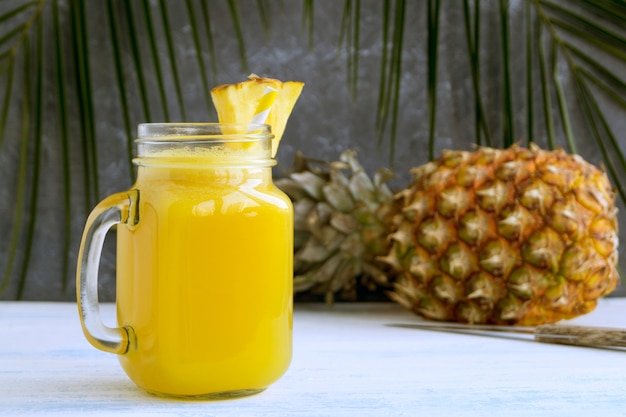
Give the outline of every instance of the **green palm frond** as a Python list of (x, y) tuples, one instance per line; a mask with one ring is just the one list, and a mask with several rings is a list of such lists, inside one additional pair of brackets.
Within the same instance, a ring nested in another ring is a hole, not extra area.
[[(561, 119), (568, 145), (572, 152), (576, 152), (576, 143), (585, 139), (574, 135), (570, 121), (570, 109), (569, 102), (573, 100), (581, 109), (590, 131), (591, 138), (601, 151), (607, 169), (613, 178), (622, 199), (626, 200), (626, 195), (622, 179), (626, 174), (626, 165), (623, 151), (611, 127), (604, 116), (607, 106), (616, 106), (626, 110), (625, 102), (623, 98), (626, 94), (626, 40), (623, 29), (626, 23), (626, 1), (591, 1), (579, 0), (571, 2), (579, 8), (566, 8), (551, 1), (535, 0), (536, 17), (545, 29), (536, 33), (540, 41), (548, 37), (553, 56), (553, 68), (552, 79)], [(556, 70), (557, 60), (566, 65), (575, 88), (568, 95)], [(613, 21), (623, 30), (621, 34), (600, 22)], [(584, 50), (592, 51), (593, 57)]]
[(342, 17), (338, 51), (341, 50), (344, 41), (346, 42), (347, 56), (347, 85), (353, 100), (356, 102), (358, 94), (358, 77), (360, 42), (360, 20), (361, 0), (346, 0), (344, 4), (343, 16)]
[(228, 0), (228, 4), (237, 38), (239, 47), (240, 54), (240, 58), (245, 72), (249, 72), (249, 68), (242, 29), (240, 21), (239, 12), (236, 0)]
[[(571, 152), (577, 152), (579, 142), (588, 140), (588, 136), (576, 138), (571, 120), (573, 112), (583, 112), (591, 138), (603, 152), (607, 167), (616, 182), (626, 174), (626, 167), (623, 163), (624, 153), (613, 131), (603, 116), (603, 108), (596, 97), (602, 94), (603, 100), (622, 109), (626, 109), (626, 81), (623, 74), (626, 69), (626, 2), (615, 0), (572, 0), (564, 7), (562, 1), (532, 0), (523, 3), (524, 14), (513, 14), (508, 0), (498, 0), (501, 65), (500, 84), (501, 100), (490, 108), (486, 107), (484, 82), (495, 83), (494, 79), (485, 80), (481, 73), (481, 1), (463, 0), (463, 22), (447, 22), (465, 26), (467, 46), (467, 66), (461, 65), (459, 71), (468, 71), (472, 84), (473, 97), (465, 97), (473, 102), (475, 143), (481, 145), (505, 147), (519, 141), (541, 141), (546, 137), (548, 147), (566, 146)], [(381, 14), (383, 21), (383, 43), (381, 77), (377, 123), (378, 140), (387, 138), (393, 155), (395, 131), (386, 132), (388, 122), (393, 126), (398, 117), (398, 110), (394, 109), (389, 98), (399, 92), (403, 86), (399, 84), (394, 86), (392, 80), (401, 63), (401, 56), (392, 53), (390, 60), (387, 50), (390, 31), (400, 35), (391, 42), (394, 48), (403, 41), (403, 17), (392, 19), (389, 11), (392, 1), (384, 1)], [(429, 135), (428, 148), (430, 158), (434, 157), (437, 134), (437, 109), (448, 104), (438, 99), (439, 15), (443, 0), (430, 0), (423, 3), (421, 12), (426, 16), (427, 98)], [(510, 48), (510, 22), (512, 18), (525, 19), (525, 79), (510, 79), (514, 71)], [(518, 89), (526, 91), (524, 108), (515, 107), (513, 92)], [(526, 112), (526, 125), (515, 126), (517, 112)], [(500, 121), (494, 121), (489, 114), (500, 113)], [(498, 126), (501, 131), (495, 136)]]
[[(146, 30), (150, 52), (151, 62), (154, 67), (159, 95), (163, 116), (163, 120), (167, 122), (171, 120), (167, 103), (167, 97), (162, 66), (159, 58), (155, 31), (151, 8), (148, 0), (142, 0), (142, 10), (146, 26)], [(112, 7), (108, 7), (108, 11), (110, 20), (113, 20), (112, 11)], [(123, 78), (121, 80), (118, 75), (118, 84), (122, 87)], [(124, 103), (125, 99), (121, 99), (122, 105), (126, 105)], [(129, 132), (127, 128), (127, 136), (130, 137)], [(116, 73), (118, 70), (116, 64)], [(113, 50), (119, 49), (114, 47)], [(110, 33), (114, 33), (112, 29)], [(120, 90), (120, 96), (122, 93)]]
[[(484, 107), (482, 97), (480, 93), (481, 89), (480, 54), (480, 5), (477, 1), (471, 6), (469, 0), (464, 0), (463, 8), (467, 47), (474, 97), (475, 121), (475, 133), (476, 143), (479, 145), (491, 146), (492, 140), (486, 120)], [(528, 82), (528, 88), (532, 93), (532, 83)], [(434, 128), (434, 123), (432, 120), (430, 124), (432, 131)], [(529, 113), (530, 120), (532, 120), (532, 110)], [(430, 153), (432, 159), (433, 154), (432, 145)]]
[[(505, 0), (424, 1), (388, 0), (367, 3), (355, 0), (323, 6), (336, 8), (334, 14), (342, 17), (337, 39), (338, 55), (345, 56), (347, 90), (355, 102), (369, 95), (358, 81), (370, 73), (361, 70), (366, 29), (365, 16), (380, 16), (380, 57), (373, 126), (379, 148), (386, 147), (393, 164), (400, 122), (415, 130), (427, 125), (423, 146), (433, 158), (440, 143), (440, 117), (451, 99), (441, 94), (443, 50), (461, 50), (466, 60), (451, 70), (470, 87), (455, 99), (466, 100), (473, 112), (469, 128), (477, 145), (504, 147), (516, 142), (535, 142), (551, 148), (561, 146), (575, 152), (593, 142), (624, 201), (626, 201), (626, 161), (624, 143), (607, 113), (626, 114), (626, 2), (622, 0), (531, 0), (520, 2)], [(12, 282), (17, 282), (17, 298), (22, 297), (39, 223), (37, 219), (46, 147), (54, 147), (59, 157), (63, 212), (62, 245), (58, 245), (65, 259), (60, 279), (66, 291), (73, 218), (85, 215), (102, 196), (99, 154), (112, 143), (100, 133), (98, 108), (95, 60), (106, 64), (113, 80), (108, 92), (125, 137), (122, 151), (127, 157), (128, 182), (132, 178), (133, 128), (139, 122), (188, 120), (193, 105), (182, 90), (191, 73), (200, 94), (200, 108), (212, 119), (209, 86), (217, 82), (219, 47), (214, 41), (215, 6), (227, 15), (242, 70), (249, 71), (245, 36), (249, 26), (242, 22), (241, 1), (186, 0), (178, 3), (159, 0), (89, 2), (85, 0), (13, 0), (0, 6), (0, 154), (14, 152), (15, 170), (10, 230), (0, 231), (9, 248), (1, 257), (0, 294)], [(424, 78), (407, 87), (405, 52), (417, 46), (412, 35), (419, 31), (425, 58)], [(418, 84), (425, 92), (425, 121), (400, 120), (407, 111), (401, 92)], [(274, 12), (285, 8), (280, 0), (256, 0), (258, 23), (269, 40)], [(311, 0), (302, 0), (301, 21), (309, 52), (314, 52), (315, 8), (321, 5)], [(104, 30), (110, 47), (97, 49), (89, 42), (93, 34)], [(449, 45), (448, 34), (459, 27), (465, 35), (464, 43)], [(179, 58), (181, 37), (194, 56), (190, 63)], [(95, 6), (101, 9), (99, 25), (88, 25)], [(409, 12), (424, 18), (424, 24), (406, 24)], [(83, 190), (82, 198), (73, 202), (74, 186)], [(71, 173), (70, 165), (80, 171)]]
[[(626, 178), (626, 168), (624, 154), (616, 135), (605, 116), (607, 106), (626, 109), (626, 38), (623, 31), (626, 26), (626, 2), (618, 0), (589, 1), (585, 0), (571, 0), (566, 3), (546, 0), (535, 0), (524, 2), (524, 13), (515, 16), (525, 19), (525, 53), (526, 75), (524, 79), (511, 80), (510, 22), (512, 15), (508, 0), (499, 0), (499, 35), (501, 47), (500, 99), (491, 110), (485, 107), (484, 92), (481, 82), (480, 37), (481, 29), (480, 2), (465, 0), (463, 4), (463, 14), (466, 31), (468, 62), (467, 70), (473, 85), (473, 97), (466, 97), (474, 102), (475, 144), (506, 147), (523, 140), (540, 142), (545, 140), (548, 147), (566, 146), (571, 152), (577, 152), (580, 143), (595, 143), (603, 155), (605, 164), (625, 202), (626, 195), (622, 178)], [(427, 37), (428, 64), (429, 154), (433, 157), (437, 126), (436, 109), (447, 104), (437, 99), (438, 43), (430, 40), (437, 38), (440, 30), (437, 20), (441, 0), (430, 0), (424, 10), (428, 20)], [(575, 132), (571, 122), (576, 111), (583, 115), (588, 132)], [(513, 94), (514, 90), (526, 90), (525, 108), (519, 109), (514, 107)], [(516, 125), (515, 113), (526, 112), (526, 125)], [(500, 123), (488, 118), (487, 114), (496, 112), (501, 114)], [(492, 135), (498, 125), (501, 131), (497, 138)], [(393, 111), (391, 119), (398, 118), (398, 113)], [(384, 72), (380, 83), (385, 82)], [(538, 129), (545, 133), (537, 134)]]
[(303, 0), (302, 27), (307, 31), (309, 50), (313, 49), (314, 39), (314, 0)]
[(187, 120), (185, 105), (182, 92), (181, 84), (175, 51), (172, 33), (173, 33), (169, 20), (169, 13), (167, 9), (166, 0), (159, 0), (159, 12), (163, 28), (164, 28), (163, 33), (166, 43), (170, 67), (176, 93), (176, 99), (182, 120)]
[[(77, 213), (71, 199), (70, 149), (80, 150), (84, 196), (83, 216), (101, 198), (98, 154), (102, 144), (97, 132), (98, 115), (95, 110), (92, 53), (100, 58), (108, 51), (92, 50), (89, 43), (91, 31), (101, 31), (103, 27), (87, 27), (89, 12), (86, 0), (71, 0), (62, 3), (57, 0), (22, 1), (0, 13), (0, 24), (4, 25), (0, 37), (0, 153), (9, 139), (19, 141), (12, 226), (4, 237), (10, 241), (8, 250), (3, 258), (5, 267), (0, 280), (0, 294), (6, 289), (13, 278), (17, 281), (16, 299), (22, 298), (36, 234), (42, 171), (42, 150), (46, 117), (54, 119), (59, 124), (46, 132), (47, 140), (59, 142), (51, 145), (60, 150), (62, 165), (62, 186), (64, 210), (62, 248), (65, 259), (61, 276), (63, 292), (68, 285), (71, 220)], [(155, 6), (146, 0), (135, 2), (107, 0), (104, 5), (106, 22), (111, 48), (109, 57), (116, 81), (112, 95), (119, 100), (119, 111), (126, 137), (127, 168), (132, 178), (133, 128), (139, 122), (157, 120), (187, 120), (169, 9), (172, 5), (163, 0), (159, 0)], [(190, 28), (190, 44), (194, 47), (208, 118), (211, 107), (209, 92), (209, 77), (215, 82), (217, 70), (210, 20), (209, 3), (203, 0), (186, 0), (185, 4)], [(242, 67), (247, 68), (246, 54), (237, 2), (229, 0), (228, 6), (239, 45)], [(13, 116), (19, 119), (20, 137), (6, 127)], [(44, 101), (49, 94), (57, 98), (54, 106), (44, 106)], [(174, 97), (169, 97), (165, 86), (169, 81), (174, 87)], [(159, 56), (157, 44), (165, 44), (166, 57)], [(205, 63), (204, 45), (208, 45), (210, 64)], [(257, 5), (268, 13), (266, 1), (259, 1)], [(155, 89), (146, 77), (155, 73)], [(175, 116), (167, 105), (177, 103)], [(53, 81), (45, 77), (43, 73), (54, 73)], [(76, 121), (76, 127), (70, 128), (71, 121)], [(166, 80), (166, 72), (172, 79)], [(141, 108), (140, 114), (133, 110)]]
[[(132, 135), (132, 131), (129, 104), (128, 95), (126, 87), (122, 60), (120, 54), (115, 54), (113, 58), (114, 62), (116, 80), (117, 82), (124, 127), (127, 139), (126, 148), (127, 158), (129, 166), (129, 172), (132, 172), (132, 168), (131, 159), (133, 150), (131, 141)], [(107, 10), (111, 43), (113, 50), (121, 50), (118, 31), (118, 26), (113, 0), (107, 0)], [(161, 97), (164, 102), (165, 98), (163, 94)], [(159, 78), (159, 84), (163, 83)], [(164, 110), (168, 107), (164, 105)], [(161, 92), (161, 88), (158, 90)], [(164, 113), (167, 114), (166, 110)]]
[[(58, 5), (58, 0), (52, 2), (53, 13), (52, 20), (53, 24), (54, 42), (54, 60), (55, 66), (54, 70), (56, 85), (59, 128), (59, 147), (62, 158), (63, 204), (64, 219), (62, 253), (65, 254), (69, 253), (70, 245), (71, 223), (72, 216), (70, 192), (70, 157), (69, 124), (66, 100), (66, 82), (64, 77), (65, 71), (65, 65), (63, 59), (64, 53), (63, 51), (61, 29)], [(62, 290), (64, 293), (67, 288), (67, 279), (69, 268), (69, 260), (67, 254), (63, 258), (63, 265), (61, 270)]]
[(502, 102), (503, 114), (503, 130), (502, 135), (504, 147), (508, 147), (515, 142), (515, 130), (513, 114), (513, 104), (511, 80), (511, 70), (509, 44), (510, 35), (509, 34), (509, 0), (499, 0), (500, 13), (501, 33), (502, 57), (503, 98)]
[[(23, 89), (20, 110), (21, 124), (19, 161), (18, 166), (18, 179), (14, 201), (13, 226), (5, 271), (0, 282), (0, 293), (7, 287), (15, 261), (19, 240), (24, 224), (22, 216), (26, 214), (30, 221), (26, 223), (25, 252), (18, 277), (18, 295), (23, 290), (25, 283), (25, 271), (30, 259), (36, 220), (35, 212), (38, 195), (39, 163), (41, 156), (42, 124), (42, 78), (43, 57), (41, 19), (43, 2), (27, 2), (1, 16), (0, 21), (9, 21), (15, 25), (3, 38), (0, 66), (1, 70), (0, 75), (6, 81), (2, 117), (2, 138), (5, 137), (7, 117), (14, 93), (14, 81), (22, 83)], [(33, 185), (29, 190), (27, 186), (27, 175), (33, 179)], [(22, 49), (32, 52), (21, 57), (19, 53)], [(16, 65), (21, 76), (18, 81), (15, 77)], [(31, 202), (29, 211), (24, 213), (27, 201)], [(0, 145), (5, 144), (3, 138)]]
[[(377, 134), (377, 141), (380, 148), (386, 135), (390, 136), (390, 161), (393, 161), (395, 150), (395, 144), (399, 107), (402, 70), (402, 58), (406, 10), (406, 0), (384, 0), (383, 5), (383, 21), (382, 36), (381, 73), (379, 85), (378, 102), (376, 113), (376, 122), (375, 127)], [(358, 67), (354, 70), (358, 74)]]
[(427, 8), (428, 34), (427, 38), (428, 44), (427, 50), (428, 56), (428, 79), (427, 83), (428, 89), (429, 129), (429, 155), (430, 159), (434, 158), (435, 133), (437, 102), (437, 84), (439, 33), (440, 7), (442, 3), (438, 0), (429, 0)]

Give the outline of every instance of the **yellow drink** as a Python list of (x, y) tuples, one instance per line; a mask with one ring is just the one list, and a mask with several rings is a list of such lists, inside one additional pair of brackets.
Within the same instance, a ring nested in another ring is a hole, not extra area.
[(272, 184), (270, 168), (211, 168), (211, 159), (187, 160), (184, 167), (168, 166), (167, 158), (160, 157), (161, 167), (140, 167), (137, 180), (139, 220), (136, 225), (118, 225), (117, 298), (119, 326), (132, 326), (138, 345), (119, 357), (123, 368), (135, 383), (151, 392), (187, 396), (213, 393), (262, 390), (280, 377), (286, 370), (291, 359), (293, 218), (290, 200)]
[[(263, 390), (278, 379), (287, 369), (292, 356), (293, 264), (293, 210), (290, 199), (272, 183), (272, 137), (269, 126), (201, 123), (167, 123), (139, 125), (137, 180), (130, 190), (110, 195), (96, 205), (87, 219), (80, 246), (77, 269), (77, 300), (83, 334), (94, 347), (117, 355), (124, 370), (137, 385), (157, 395), (205, 398), (225, 398), (248, 395)], [(117, 225), (117, 327), (107, 327), (101, 319), (98, 298), (98, 267), (106, 233)]]

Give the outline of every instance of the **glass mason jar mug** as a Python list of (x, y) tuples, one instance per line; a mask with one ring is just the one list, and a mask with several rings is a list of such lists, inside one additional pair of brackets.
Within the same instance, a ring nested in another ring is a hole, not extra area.
[[(289, 198), (272, 183), (271, 133), (267, 125), (174, 124), (143, 124), (139, 126), (136, 182), (129, 190), (109, 196), (96, 206), (86, 222), (77, 267), (77, 295), (83, 332), (90, 343), (101, 350), (117, 354), (124, 370), (137, 385), (156, 395), (216, 398), (241, 396), (260, 392), (279, 378), (288, 368), (292, 351), (293, 210)], [(106, 232), (117, 224), (117, 257), (116, 286), (117, 328), (105, 327), (100, 317), (97, 293), (98, 264)]]

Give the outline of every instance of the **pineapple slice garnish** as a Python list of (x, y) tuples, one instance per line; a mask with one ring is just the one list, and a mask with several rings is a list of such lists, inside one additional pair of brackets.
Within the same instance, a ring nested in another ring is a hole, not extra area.
[(265, 123), (271, 126), (274, 137), (272, 141), (272, 156), (275, 156), (289, 117), (305, 83), (293, 81), (283, 82), (277, 79), (265, 78), (253, 74), (245, 81), (234, 84), (224, 84), (211, 89), (211, 95), (220, 123), (250, 123), (257, 109), (258, 102), (263, 95), (267, 87), (271, 87), (278, 92), (276, 99), (269, 113)]

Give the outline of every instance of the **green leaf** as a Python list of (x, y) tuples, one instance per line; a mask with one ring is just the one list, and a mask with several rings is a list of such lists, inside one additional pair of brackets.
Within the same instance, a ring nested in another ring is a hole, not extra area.
[(573, 3), (578, 3), (589, 10), (590, 12), (600, 16), (604, 20), (615, 22), (619, 25), (623, 25), (626, 20), (626, 2), (611, 0), (578, 0)]
[(571, 34), (592, 45), (600, 51), (605, 52), (605, 53), (621, 60), (626, 60), (626, 51), (620, 46), (621, 42), (607, 42), (607, 39), (599, 36), (589, 36), (589, 33), (580, 27), (568, 23), (557, 19), (551, 19), (550, 21), (552, 25)]
[[(601, 108), (587, 84), (588, 81), (592, 83), (618, 106), (626, 107), (626, 102), (613, 90), (624, 91), (626, 84), (622, 78), (615, 73), (616, 68), (626, 68), (626, 54), (621, 49), (626, 44), (623, 37), (612, 33), (607, 29), (600, 28), (597, 23), (584, 16), (575, 13), (547, 1), (535, 0), (539, 19), (544, 22), (551, 37), (554, 57), (553, 64), (553, 79), (565, 136), (571, 151), (576, 152), (578, 141), (575, 140), (570, 120), (570, 112), (567, 108), (573, 97), (583, 110), (584, 118), (591, 131), (591, 138), (603, 154), (604, 161), (617, 184), (622, 198), (626, 198), (625, 186), (620, 179), (626, 177), (626, 159), (616, 138), (604, 116)], [(576, 95), (566, 99), (565, 89), (557, 72), (557, 56), (559, 50), (574, 82)], [(608, 61), (614, 69), (609, 69), (607, 65), (585, 52), (561, 33), (576, 37), (589, 47), (593, 45), (595, 53), (605, 53), (618, 61)], [(547, 122), (552, 122), (552, 117), (546, 116)]]
[[(1, 46), (7, 43), (12, 40), (17, 36), (22, 34), (28, 27), (27, 23), (19, 26), (8, 32), (0, 38), (0, 46)], [(10, 50), (5, 52), (7, 57), (13, 53)]]
[[(389, 160), (392, 165), (395, 154), (395, 145), (398, 113), (400, 92), (402, 64), (402, 50), (404, 35), (405, 16), (406, 4), (406, 0), (394, 0), (392, 20), (393, 24), (391, 28), (387, 23), (386, 27), (391, 33), (391, 40), (392, 46), (391, 51), (385, 50), (389, 55), (385, 58), (385, 62), (388, 66), (381, 73), (378, 104), (379, 103), (376, 134), (380, 145), (385, 134), (389, 120), (391, 118), (391, 123), (389, 136), (390, 140), (389, 151)], [(388, 20), (391, 15), (392, 2), (384, 2), (385, 11), (384, 14)], [(383, 38), (387, 42), (387, 30), (384, 31)]]
[(313, 50), (314, 40), (314, 0), (303, 0), (303, 5), (302, 24), (303, 28), (307, 31), (308, 36), (308, 40), (309, 50)]
[[(169, 122), (170, 120), (167, 97), (165, 91), (165, 86), (163, 76), (163, 72), (160, 60), (158, 56), (157, 43), (154, 27), (153, 19), (150, 5), (148, 0), (142, 0), (142, 8), (144, 16), (152, 61), (155, 70), (157, 81), (157, 85), (162, 106), (163, 117), (165, 122)], [(118, 50), (115, 47), (114, 50)]]
[[(626, 82), (622, 79), (613, 71), (600, 63), (574, 45), (568, 42), (564, 42), (563, 47), (571, 53), (572, 57), (580, 59), (584, 65), (588, 66), (596, 75), (603, 79), (605, 83), (611, 86), (611, 88), (617, 89), (622, 91), (622, 93), (626, 94)], [(581, 67), (579, 70), (583, 70)]]
[(550, 87), (547, 72), (546, 54), (543, 39), (543, 23), (541, 19), (537, 19), (536, 39), (536, 43), (538, 47), (538, 64), (539, 64), (541, 88), (543, 102), (544, 122), (545, 120), (547, 138), (550, 148), (553, 149), (556, 147), (556, 137), (554, 125), (554, 119), (552, 115), (552, 105), (550, 97)]
[(400, 98), (400, 89), (402, 74), (402, 55), (404, 35), (406, 0), (396, 0), (394, 18), (394, 33), (393, 38), (394, 46), (392, 49), (392, 55), (391, 70), (392, 78), (390, 84), (390, 88), (393, 92), (391, 101), (392, 103), (392, 113), (394, 116), (391, 122), (390, 133), (391, 137), (389, 157), (392, 163), (395, 155), (395, 142), (397, 126), (397, 120)]
[[(28, 267), (31, 257), (37, 223), (37, 215), (40, 180), (41, 150), (43, 131), (43, 103), (42, 92), (44, 88), (43, 81), (43, 68), (44, 64), (43, 51), (43, 36), (42, 25), (40, 17), (37, 22), (35, 44), (35, 61), (32, 66), (35, 70), (34, 78), (31, 82), (30, 75), (30, 57), (25, 60), (24, 92), (29, 98), (26, 102), (30, 103), (30, 96), (34, 95), (31, 112), (35, 121), (32, 136), (34, 144), (32, 166), (31, 192), (29, 200), (30, 204), (28, 216), (30, 220), (26, 231), (25, 250), (20, 271), (16, 299), (22, 299), (27, 277)], [(31, 89), (31, 83), (35, 88)]]
[(481, 146), (483, 135), (487, 146), (492, 146), (492, 141), (485, 115), (481, 91), (479, 50), (480, 46), (480, 5), (478, 2), (474, 3), (474, 8), (473, 13), (470, 13), (469, 0), (464, 0), (464, 12), (465, 28), (467, 44), (470, 61), (470, 68), (472, 80), (472, 85), (474, 93), (475, 129), (475, 143)]
[(137, 39), (134, 14), (131, 2), (127, 1), (121, 2), (124, 6), (126, 21), (131, 48), (131, 56), (135, 69), (135, 73), (137, 77), (137, 83), (139, 90), (142, 106), (146, 121), (152, 121), (152, 116), (151, 111), (144, 74), (144, 66), (140, 48)]
[(0, 15), (0, 23), (3, 23), (11, 19), (15, 16), (20, 14), (28, 9), (33, 7), (39, 3), (40, 2), (34, 1), (30, 1), (7, 12)]
[(382, 37), (382, 44), (379, 89), (375, 125), (375, 129), (377, 133), (377, 139), (378, 147), (381, 148), (384, 129), (384, 121), (386, 120), (387, 110), (387, 102), (386, 98), (388, 71), (388, 49), (390, 26), (391, 5), (389, 0), (384, 0), (382, 8), (383, 8)]
[(186, 112), (183, 97), (177, 62), (178, 62), (175, 52), (174, 44), (172, 35), (173, 31), (169, 21), (169, 13), (166, 4), (166, 0), (159, 0), (159, 9), (163, 28), (163, 32), (166, 42), (168, 54), (168, 58), (167, 60), (170, 64), (170, 68), (172, 73), (178, 106), (182, 121), (183, 120), (187, 120)]
[(501, 35), (503, 74), (503, 133), (502, 132), (504, 148), (511, 146), (515, 141), (513, 110), (511, 87), (511, 80), (510, 76), (511, 72), (509, 50), (509, 0), (500, 0), (500, 15)]
[[(257, 0), (257, 7), (262, 24), (266, 40), (268, 40), (271, 29), (271, 14), (269, 2), (266, 0)], [(206, 2), (200, 2), (204, 5)]]
[(598, 42), (603, 44), (610, 45), (618, 50), (626, 48), (626, 38), (625, 38), (598, 24), (585, 16), (578, 14), (567, 8), (549, 1), (542, 0), (541, 4), (560, 18), (551, 18), (554, 24), (586, 41)]
[(70, 157), (69, 152), (70, 146), (69, 142), (68, 111), (66, 97), (66, 89), (63, 46), (61, 27), (59, 17), (58, 0), (53, 0), (53, 17), (55, 60), (56, 90), (58, 103), (59, 139), (61, 149), (62, 163), (63, 193), (64, 216), (63, 257), (63, 262), (61, 275), (62, 283), (62, 290), (65, 292), (67, 288), (69, 267), (69, 254), (71, 238), (71, 225), (72, 215), (74, 211), (71, 204), (70, 190), (71, 186), (70, 177)]
[(217, 84), (217, 75), (218, 71), (216, 53), (213, 38), (211, 23), (209, 16), (208, 8), (205, 1), (201, 1), (202, 13), (203, 21), (205, 29), (207, 42), (209, 50), (209, 54), (211, 59), (212, 79), (212, 84)]
[[(594, 99), (586, 85), (581, 79), (576, 79), (575, 85), (579, 94), (584, 112), (592, 130), (592, 132), (601, 151), (608, 170), (616, 185), (619, 193), (623, 201), (626, 201), (626, 185), (620, 180), (626, 171), (626, 160), (614, 136), (608, 126), (597, 103)], [(612, 151), (606, 147), (603, 138), (607, 134), (612, 145)], [(621, 170), (618, 171), (613, 162), (614, 155), (616, 155), (621, 166)]]
[(525, 13), (526, 51), (526, 112), (527, 120), (526, 124), (527, 136), (527, 144), (534, 143), (534, 130), (535, 126), (534, 121), (534, 105), (533, 105), (534, 89), (533, 74), (534, 64), (533, 56), (534, 42), (532, 18), (531, 2), (527, 1), (525, 4)]
[(429, 0), (427, 11), (428, 45), (427, 51), (428, 57), (428, 70), (427, 74), (428, 82), (428, 98), (429, 120), (429, 135), (428, 146), (430, 159), (435, 158), (435, 140), (436, 122), (437, 100), (438, 43), (439, 33), (440, 0)]
[(5, 88), (5, 92), (3, 100), (1, 116), (0, 117), (0, 149), (2, 149), (3, 142), (4, 142), (9, 109), (11, 102), (13, 87), (14, 66), (15, 62), (15, 58), (11, 57), (7, 63)]
[(586, 70), (581, 68), (579, 72), (582, 76), (597, 86), (601, 90), (616, 104), (626, 110), (626, 99), (623, 94), (616, 93), (616, 89), (606, 83), (603, 82), (597, 77)]
[(249, 64), (248, 66), (245, 44), (242, 31), (239, 14), (236, 0), (228, 0), (228, 5), (230, 12), (239, 46), (240, 58), (245, 72), (249, 72)]
[(83, 181), (85, 192), (85, 214), (89, 213), (99, 196), (97, 150), (95, 128), (95, 117), (93, 107), (91, 79), (89, 61), (89, 50), (85, 22), (86, 17), (83, 0), (70, 0), (69, 8), (70, 12), (70, 23), (72, 35), (72, 44), (71, 49), (73, 56), (73, 64), (77, 72), (76, 77), (76, 94), (78, 102), (78, 119), (82, 142)]
[(356, 102), (358, 94), (358, 83), (360, 28), (360, 16), (361, 4), (360, 0), (351, 0), (345, 0), (344, 5), (341, 27), (339, 41), (340, 48), (345, 38), (347, 46), (347, 82), (348, 88), (354, 102)]
[[(30, 105), (27, 94), (22, 101), (20, 151), (18, 165), (18, 179), (14, 203), (13, 223), (6, 265), (2, 281), (0, 283), (0, 293), (6, 290), (10, 281), (18, 247), (22, 223), (22, 216), (24, 211), (28, 165), (28, 152), (30, 125)], [(25, 58), (24, 71), (28, 71), (26, 64), (29, 59)], [(24, 36), (24, 43), (28, 46), (28, 36)]]
[[(338, 14), (344, 12), (338, 43), (346, 55), (346, 84), (352, 98), (362, 100), (371, 92), (362, 90), (360, 77), (371, 75), (359, 69), (368, 38), (361, 35), (372, 14), (381, 16), (380, 74), (375, 113), (375, 139), (381, 150), (385, 144), (393, 165), (403, 94), (403, 53), (408, 50), (426, 50), (427, 115), (424, 121), (402, 120), (403, 124), (428, 125), (427, 146), (432, 158), (438, 142), (437, 115), (451, 101), (436, 89), (441, 82), (441, 47), (466, 49), (467, 61), (446, 71), (472, 84), (465, 98), (455, 94), (455, 100), (465, 100), (472, 109), (476, 144), (507, 145), (527, 136), (528, 141), (547, 141), (550, 147), (566, 145), (572, 152), (592, 143), (602, 153), (605, 164), (622, 197), (626, 202), (626, 163), (619, 134), (606, 115), (626, 112), (626, 4), (623, 0), (529, 0), (525, 2), (464, 0), (462, 13), (449, 13), (443, 0), (410, 3), (405, 0), (386, 0), (366, 3), (359, 0), (347, 0), (337, 4), (324, 4)], [(92, 8), (85, 0), (6, 1), (0, 15), (0, 152), (6, 151), (7, 138), (20, 145), (16, 164), (17, 180), (8, 250), (3, 256), (5, 270), (0, 282), (0, 291), (7, 288), (10, 279), (17, 278), (20, 296), (24, 292), (33, 242), (42, 223), (36, 220), (38, 189), (42, 186), (44, 149), (55, 146), (60, 148), (65, 214), (64, 252), (70, 253), (70, 222), (77, 216), (70, 197), (77, 187), (84, 192), (85, 214), (99, 198), (98, 154), (106, 139), (95, 134), (101, 120), (94, 102), (95, 62), (111, 66), (119, 104), (116, 115), (124, 126), (129, 168), (132, 151), (132, 129), (145, 112), (146, 118), (188, 119), (180, 76), (192, 73), (203, 90), (205, 102), (210, 81), (217, 82), (217, 44), (213, 43), (211, 3), (205, 0), (186, 0), (186, 12), (170, 18), (171, 5), (165, 1), (120, 2), (109, 0), (101, 5), (105, 8), (111, 48), (90, 49), (89, 37), (103, 27), (90, 27)], [(245, 33), (248, 27), (240, 18), (238, 0), (225, 2), (237, 42), (239, 59), (247, 72)], [(302, 27), (312, 51), (316, 26), (313, 0), (303, 0)], [(256, 0), (258, 16), (267, 39), (271, 26), (271, 7), (282, 7), (280, 1)], [(196, 53), (195, 72), (182, 67), (175, 42), (193, 43)], [(426, 25), (411, 24), (405, 31), (408, 6), (414, 7), (413, 14), (425, 15)], [(500, 73), (487, 75), (481, 55), (499, 64)], [(466, 41), (450, 44), (450, 37), (464, 23)], [(510, 49), (525, 39), (525, 54), (520, 61), (512, 59), (518, 51)], [(412, 35), (417, 31), (426, 31), (425, 45), (416, 45)], [(496, 28), (488, 28), (482, 14), (498, 20)], [(78, 159), (78, 172), (70, 171), (70, 149), (72, 160)], [(63, 287), (67, 288), (68, 262), (63, 267)], [(523, 77), (515, 77), (521, 69), (513, 66), (519, 62), (526, 66)], [(500, 34), (501, 47), (486, 50)], [(526, 99), (523, 106), (513, 99), (520, 91)], [(82, 185), (70, 180), (72, 176), (82, 178)], [(15, 116), (18, 130), (9, 126)], [(577, 130), (580, 123), (587, 124), (583, 132)]]
[(569, 151), (573, 153), (577, 153), (577, 147), (569, 117), (569, 113), (563, 85), (558, 69), (557, 59), (558, 57), (557, 53), (558, 53), (556, 42), (554, 42), (552, 48), (554, 57), (552, 63), (552, 77), (554, 84), (560, 114), (563, 126), (565, 137), (568, 144)]
[(115, 9), (113, 0), (106, 0), (107, 11), (109, 24), (109, 30), (113, 53), (113, 59), (121, 110), (125, 133), (127, 138), (126, 143), (127, 161), (129, 165), (129, 173), (133, 173), (132, 158), (132, 135), (131, 120), (128, 96), (124, 78), (121, 48), (119, 40), (119, 32)]
[(191, 0), (185, 0), (191, 29), (192, 36), (195, 48), (195, 53), (199, 69), (200, 77), (202, 84), (202, 90), (204, 94), (205, 102), (208, 110), (212, 108), (211, 104), (212, 102), (209, 89), (210, 90), (207, 77), (207, 71), (205, 66), (198, 28), (194, 17), (196, 14)]

